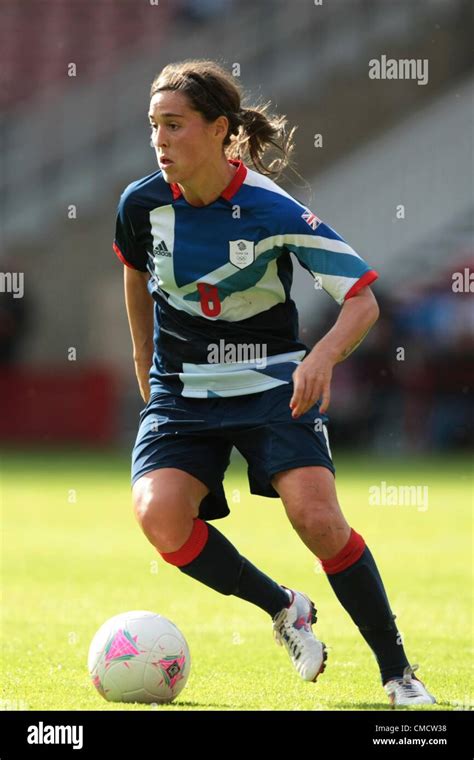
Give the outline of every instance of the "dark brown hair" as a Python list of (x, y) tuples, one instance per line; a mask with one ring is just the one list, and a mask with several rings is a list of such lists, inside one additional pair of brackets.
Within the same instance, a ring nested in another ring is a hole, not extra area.
[[(291, 157), (294, 151), (293, 136), (296, 126), (287, 134), (287, 121), (284, 115), (270, 115), (268, 111), (270, 104), (256, 105), (250, 108), (242, 107), (242, 89), (232, 74), (215, 61), (199, 59), (189, 59), (184, 61), (168, 64), (155, 78), (151, 86), (150, 99), (158, 92), (169, 90), (179, 91), (186, 95), (192, 108), (201, 113), (208, 122), (212, 122), (221, 115), (225, 115), (230, 123), (223, 145), (227, 158), (239, 158), (245, 162), (249, 159), (257, 171), (274, 179), (280, 176), (284, 168), (291, 165)], [(268, 148), (274, 148), (280, 155), (272, 160), (267, 166), (261, 158)]]

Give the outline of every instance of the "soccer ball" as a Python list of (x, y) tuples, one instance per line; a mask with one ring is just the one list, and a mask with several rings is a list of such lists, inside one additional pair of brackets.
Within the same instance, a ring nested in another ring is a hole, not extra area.
[(183, 690), (189, 675), (191, 662), (189, 649), (183, 634), (170, 620), (158, 614), (148, 611), (130, 611), (112, 617), (101, 626), (93, 638), (88, 652), (88, 667), (92, 682), (98, 691), (107, 701), (118, 702), (163, 703), (170, 702)]

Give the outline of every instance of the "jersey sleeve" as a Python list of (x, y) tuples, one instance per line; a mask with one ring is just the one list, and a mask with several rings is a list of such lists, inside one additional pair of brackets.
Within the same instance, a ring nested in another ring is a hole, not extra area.
[(339, 305), (356, 294), (361, 288), (374, 282), (378, 277), (378, 273), (356, 253), (350, 245), (333, 229), (329, 225), (322, 221), (309, 209), (295, 203), (292, 207), (290, 215), (286, 217), (286, 231), (284, 235), (285, 247), (294, 253), (303, 267), (311, 273), (321, 288), (331, 295)]
[(139, 221), (137, 217), (137, 211), (134, 207), (132, 198), (126, 189), (120, 198), (117, 211), (115, 235), (113, 245), (113, 249), (116, 254), (122, 263), (127, 266), (143, 272), (147, 272), (147, 264), (148, 256), (145, 247), (137, 240), (136, 231), (139, 227)]

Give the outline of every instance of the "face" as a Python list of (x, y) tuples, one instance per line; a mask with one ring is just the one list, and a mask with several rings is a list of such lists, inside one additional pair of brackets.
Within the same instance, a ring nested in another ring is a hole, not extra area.
[(183, 93), (175, 91), (162, 91), (152, 97), (148, 114), (152, 130), (151, 140), (156, 154), (159, 166), (167, 182), (189, 182), (204, 165), (208, 164), (213, 155), (219, 156), (222, 152), (222, 143), (227, 131), (228, 123), (226, 117), (221, 116), (212, 123), (207, 122), (201, 113), (192, 108), (187, 98)]

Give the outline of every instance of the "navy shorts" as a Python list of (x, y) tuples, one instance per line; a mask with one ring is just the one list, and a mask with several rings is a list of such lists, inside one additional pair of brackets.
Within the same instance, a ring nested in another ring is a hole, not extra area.
[(279, 498), (270, 482), (276, 472), (299, 467), (313, 465), (323, 466), (335, 473), (330, 451), (326, 426), (329, 418), (319, 412), (319, 402), (297, 419), (292, 419), (289, 404), (293, 391), (293, 383), (288, 383), (266, 391), (235, 397), (188, 398), (155, 391), (140, 415), (140, 424), (132, 456), (132, 485), (147, 472), (165, 467), (177, 468), (188, 472), (206, 485), (210, 491), (201, 502), (199, 518), (210, 520), (225, 517), (230, 513), (223, 487), (224, 474), (229, 464), (232, 447), (235, 446), (247, 461), (249, 489), (252, 494)]

